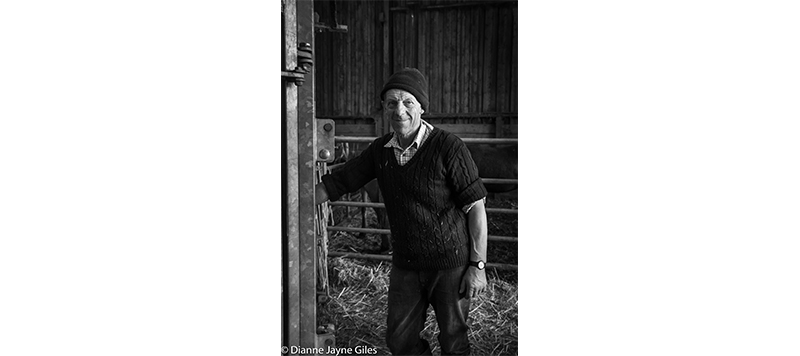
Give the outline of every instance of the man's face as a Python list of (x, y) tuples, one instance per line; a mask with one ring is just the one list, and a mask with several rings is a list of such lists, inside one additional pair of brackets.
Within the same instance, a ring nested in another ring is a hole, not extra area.
[(390, 89), (385, 93), (383, 103), (383, 115), (384, 119), (388, 120), (394, 131), (402, 137), (408, 137), (414, 133), (419, 128), (421, 121), (421, 116), (424, 111), (421, 107), (421, 105), (413, 95), (406, 91), (398, 89)]

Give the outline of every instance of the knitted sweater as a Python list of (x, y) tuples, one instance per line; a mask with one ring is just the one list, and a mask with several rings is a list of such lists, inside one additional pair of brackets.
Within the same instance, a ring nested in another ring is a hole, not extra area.
[(391, 228), (393, 250), (393, 264), (401, 268), (417, 270), (440, 270), (467, 265), (469, 258), (470, 235), (466, 215), (460, 208), (486, 196), (486, 191), (478, 175), (477, 169), (467, 148), (458, 137), (435, 127), (425, 144), (421, 146), (412, 159), (403, 166), (399, 166), (391, 148), (382, 147), (392, 138), (391, 134), (378, 138), (357, 158), (347, 162), (343, 168), (322, 178), (331, 201), (336, 201), (344, 194), (355, 191), (376, 177), (383, 195)]

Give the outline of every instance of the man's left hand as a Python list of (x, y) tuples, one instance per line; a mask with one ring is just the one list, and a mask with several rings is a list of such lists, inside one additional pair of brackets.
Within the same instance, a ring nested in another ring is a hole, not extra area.
[(459, 289), (459, 293), (464, 293), (466, 289), (466, 298), (470, 299), (479, 295), (486, 289), (487, 285), (485, 274), (485, 270), (479, 270), (473, 267), (468, 267), (467, 271), (463, 277)]

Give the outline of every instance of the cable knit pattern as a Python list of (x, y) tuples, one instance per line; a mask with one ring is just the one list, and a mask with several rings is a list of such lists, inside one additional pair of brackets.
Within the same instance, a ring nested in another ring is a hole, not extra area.
[(466, 214), (459, 207), (486, 197), (486, 191), (479, 177), (477, 168), (463, 142), (455, 135), (434, 127), (427, 141), (406, 165), (399, 166), (391, 148), (383, 147), (391, 137), (391, 133), (375, 140), (359, 157), (346, 163), (344, 168), (322, 178), (331, 200), (336, 201), (344, 194), (355, 191), (375, 177), (383, 194), (391, 227), (393, 249), (393, 263), (400, 268), (418, 270), (441, 270), (467, 265), (469, 257), (469, 233)]

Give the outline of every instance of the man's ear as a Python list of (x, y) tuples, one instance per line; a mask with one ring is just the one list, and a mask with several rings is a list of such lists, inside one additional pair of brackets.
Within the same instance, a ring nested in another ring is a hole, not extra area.
[(424, 109), (420, 108), (420, 115), (424, 114), (425, 110), (424, 112)]

